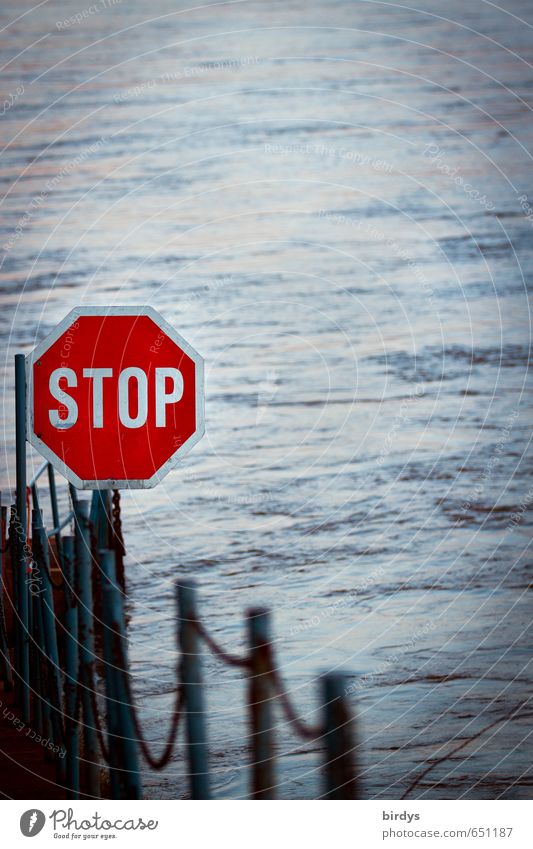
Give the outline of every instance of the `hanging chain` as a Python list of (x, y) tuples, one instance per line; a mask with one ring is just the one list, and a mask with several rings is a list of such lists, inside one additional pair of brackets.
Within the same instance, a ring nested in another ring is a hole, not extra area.
[(116, 573), (119, 584), (124, 591), (125, 588), (125, 580), (123, 559), (126, 553), (123, 540), (120, 503), (120, 493), (118, 489), (114, 489), (112, 497), (112, 520), (113, 540), (115, 552), (116, 564)]
[(120, 493), (118, 489), (114, 489), (112, 497), (112, 507), (113, 529), (115, 540), (115, 545), (118, 555), (119, 551), (122, 557), (126, 554), (125, 550), (122, 533), (121, 511), (120, 504)]

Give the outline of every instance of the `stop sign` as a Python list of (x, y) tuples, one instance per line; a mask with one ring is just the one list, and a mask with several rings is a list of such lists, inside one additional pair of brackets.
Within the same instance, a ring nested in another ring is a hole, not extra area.
[(28, 441), (76, 487), (93, 489), (116, 488), (147, 488), (155, 486), (204, 433), (203, 359), (152, 307), (80, 307), (73, 310), (27, 358), (28, 408)]

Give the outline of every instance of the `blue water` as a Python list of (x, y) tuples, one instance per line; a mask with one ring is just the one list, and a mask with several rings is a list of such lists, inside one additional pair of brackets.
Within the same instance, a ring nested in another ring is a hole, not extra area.
[[(161, 748), (169, 721), (175, 655), (173, 587), (177, 575), (195, 576), (201, 588), (202, 616), (217, 638), (234, 651), (244, 651), (244, 611), (262, 602), (273, 610), (278, 657), (298, 708), (309, 722), (317, 718), (319, 672), (339, 668), (350, 672), (351, 699), (358, 718), (364, 796), (397, 799), (427, 764), (508, 712), (531, 694), (531, 385), (528, 374), (531, 334), (529, 303), (533, 218), (531, 186), (533, 11), (530, 3), (417, 2), (416, 8), (383, 2), (234, 2), (189, 8), (190, 2), (107, 2), (77, 21), (75, 4), (3, 2), (0, 14), (3, 74), (1, 263), (0, 278), (4, 437), (2, 484), (6, 504), (14, 484), (13, 353), (30, 351), (75, 304), (150, 303), (206, 357), (206, 437), (154, 491), (123, 493), (132, 663), (140, 708), (153, 748)], [(430, 772), (412, 795), (421, 798), (530, 798), (533, 779), (526, 716), (501, 723)], [(239, 798), (248, 792), (245, 687), (238, 674), (205, 657), (211, 759), (217, 796)], [(279, 715), (279, 795), (302, 799), (320, 794), (320, 754), (295, 736)], [(161, 775), (145, 770), (145, 792), (154, 799), (187, 794), (182, 740), (171, 765)]]

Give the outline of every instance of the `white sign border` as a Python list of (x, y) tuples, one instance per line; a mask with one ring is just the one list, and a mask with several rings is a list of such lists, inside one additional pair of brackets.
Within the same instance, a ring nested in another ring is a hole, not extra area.
[[(26, 358), (26, 381), (27, 441), (71, 483), (79, 489), (99, 490), (108, 489), (146, 489), (155, 487), (168, 473), (177, 466), (180, 459), (192, 449), (205, 433), (204, 366), (203, 358), (153, 307), (146, 305), (118, 306), (95, 306), (75, 307)], [(147, 316), (195, 362), (195, 376), (196, 430), (158, 470), (150, 479), (130, 479), (82, 480), (35, 434), (33, 408), (33, 365), (63, 334), (70, 327), (82, 316)]]

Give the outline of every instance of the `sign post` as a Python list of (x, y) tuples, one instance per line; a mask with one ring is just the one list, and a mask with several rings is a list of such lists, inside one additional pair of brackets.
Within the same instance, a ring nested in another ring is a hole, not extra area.
[(28, 410), (28, 441), (75, 486), (84, 489), (150, 488), (158, 484), (204, 434), (203, 359), (155, 310), (148, 306), (118, 307), (76, 307), (27, 358)]

